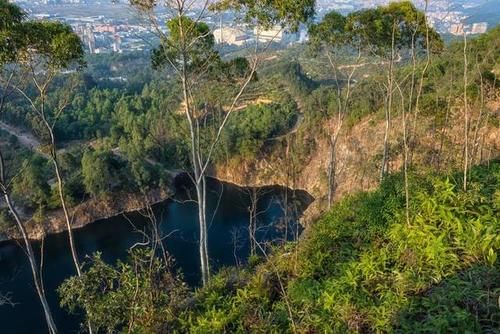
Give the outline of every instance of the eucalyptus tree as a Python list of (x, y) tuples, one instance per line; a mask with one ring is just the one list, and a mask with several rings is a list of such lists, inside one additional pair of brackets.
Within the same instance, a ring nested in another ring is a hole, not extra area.
[(72, 224), (64, 191), (64, 181), (61, 168), (58, 161), (57, 144), (55, 129), (57, 122), (70, 102), (70, 91), (63, 97), (59, 99), (57, 105), (48, 105), (48, 94), (53, 85), (56, 78), (64, 71), (75, 69), (82, 66), (84, 53), (80, 39), (72, 30), (70, 26), (59, 22), (39, 21), (26, 21), (23, 25), (23, 33), (25, 37), (25, 43), (23, 48), (18, 50), (19, 55), (17, 63), (30, 81), (32, 89), (22, 89), (16, 86), (16, 91), (29, 102), (32, 112), (40, 123), (46, 141), (49, 149), (49, 155), (56, 175), (59, 198), (64, 214), (71, 252), (77, 274), (81, 276), (81, 270), (72, 231)]
[(326, 56), (331, 71), (335, 82), (335, 90), (336, 112), (334, 123), (333, 130), (329, 130), (328, 136), (329, 146), (329, 153), (327, 173), (328, 177), (328, 207), (331, 207), (336, 186), (337, 162), (337, 145), (340, 133), (343, 127), (345, 118), (348, 112), (349, 102), (351, 97), (353, 77), (358, 67), (358, 64), (361, 57), (360, 45), (356, 45), (354, 41), (350, 38), (351, 34), (346, 31), (346, 17), (339, 13), (333, 11), (324, 16), (322, 21), (311, 26), (309, 30), (310, 38), (310, 46), (315, 54)]
[[(0, 0), (0, 109), (0, 113), (2, 112), (7, 98), (13, 93), (15, 87), (19, 87), (19, 78), (16, 77), (17, 69), (15, 64), (19, 56), (19, 50), (25, 45), (25, 41), (23, 33), (23, 26), (25, 18), (25, 14), (19, 7), (4, 0)], [(36, 292), (43, 308), (45, 319), (50, 333), (57, 333), (57, 328), (53, 318), (51, 310), (47, 300), (42, 280), (40, 267), (38, 263), (26, 229), (21, 217), (16, 208), (11, 198), (11, 183), (9, 179), (13, 171), (7, 171), (1, 146), (0, 149), (0, 190), (4, 199), (21, 235), (28, 260)]]
[[(260, 60), (259, 54), (263, 48), (256, 44), (249, 56), (224, 63), (215, 47), (214, 38), (208, 26), (202, 21), (209, 11), (221, 11), (230, 10), (238, 14), (245, 23), (264, 29), (279, 26), (279, 30), (288, 29), (297, 29), (300, 23), (308, 21), (314, 13), (315, 0), (205, 0), (197, 3), (198, 13), (194, 19), (187, 16), (194, 2), (190, 0), (130, 0), (130, 4), (146, 17), (155, 29), (161, 40), (160, 45), (153, 53), (153, 65), (157, 68), (168, 67), (175, 75), (176, 79), (182, 88), (182, 110), (188, 123), (191, 154), (192, 180), (195, 187), (198, 206), (199, 232), (200, 238), (199, 247), (202, 280), (205, 285), (210, 277), (207, 231), (207, 215), (206, 198), (207, 190), (206, 177), (223, 132), (231, 116), (236, 109), (249, 84), (256, 78), (256, 73)], [(224, 81), (226, 86), (224, 103), (212, 106), (202, 92), (224, 84)], [(162, 28), (155, 11), (160, 8), (167, 11), (167, 32)], [(206, 125), (210, 120), (214, 123), (212, 132), (206, 131)], [(220, 116), (215, 118), (213, 110), (218, 110)]]
[(433, 28), (429, 27), (424, 13), (420, 11), (409, 1), (403, 1), (385, 6), (353, 12), (347, 16), (346, 30), (351, 34), (351, 38), (361, 45), (367, 54), (382, 59), (387, 66), (385, 88), (386, 93), (385, 110), (385, 124), (382, 161), (380, 171), (380, 178), (384, 177), (388, 170), (389, 150), (389, 137), (393, 107), (393, 95), (397, 86), (395, 82), (395, 67), (398, 61), (405, 61), (403, 52), (411, 50), (420, 54), (439, 51), (443, 45), (439, 35)]

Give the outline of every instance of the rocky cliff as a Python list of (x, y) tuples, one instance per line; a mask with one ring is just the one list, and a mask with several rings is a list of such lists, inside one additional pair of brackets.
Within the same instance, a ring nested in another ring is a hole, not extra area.
[[(167, 188), (150, 190), (147, 194), (118, 192), (99, 198), (91, 198), (70, 209), (70, 215), (73, 229), (80, 228), (88, 224), (96, 221), (113, 217), (121, 214), (140, 210), (144, 208), (148, 205), (153, 205), (165, 201), (173, 195), (173, 191)], [(43, 222), (36, 222), (32, 219), (28, 220), (25, 226), (31, 239), (41, 239), (48, 234), (59, 233), (67, 230), (66, 221), (62, 209), (48, 212), (47, 217)], [(4, 236), (4, 240), (9, 239), (15, 239), (20, 237), (19, 232), (15, 226)]]
[[(306, 224), (312, 222), (326, 209), (328, 188), (327, 174), (330, 152), (329, 140), (325, 134), (336, 125), (331, 122), (324, 124), (320, 130), (314, 133), (304, 133), (304, 129), (280, 140), (289, 142), (278, 144), (277, 148), (250, 161), (235, 159), (214, 169), (214, 176), (221, 180), (248, 186), (280, 185), (303, 189), (310, 193), (316, 200), (305, 213), (302, 221)], [(374, 189), (379, 183), (380, 168), (382, 153), (385, 122), (375, 115), (369, 115), (350, 128), (344, 127), (337, 145), (337, 157), (336, 180), (334, 198), (336, 200), (350, 193)], [(463, 158), (464, 132), (463, 115), (458, 111), (450, 113), (444, 123), (437, 123), (435, 116), (420, 117), (412, 140), (409, 145), (411, 163), (420, 168), (432, 167), (439, 170), (463, 169)], [(500, 102), (493, 100), (487, 104), (489, 117), (481, 116), (473, 113), (469, 131), (469, 150), (472, 156), (471, 164), (481, 163), (500, 155), (500, 134), (498, 130)], [(403, 163), (403, 129), (401, 117), (396, 117), (392, 120), (389, 142), (389, 168), (391, 172), (401, 170)], [(293, 165), (295, 160), (290, 158), (292, 154), (289, 143), (294, 141), (306, 139), (314, 141), (314, 147), (309, 155), (299, 157), (300, 165)], [(409, 126), (410, 134), (413, 129)]]

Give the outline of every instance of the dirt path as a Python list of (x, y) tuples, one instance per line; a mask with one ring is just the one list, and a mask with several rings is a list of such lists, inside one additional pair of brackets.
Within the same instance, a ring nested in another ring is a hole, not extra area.
[[(181, 170), (172, 170), (164, 168), (163, 165), (156, 161), (150, 158), (145, 158), (145, 161), (154, 166), (162, 168), (166, 173), (170, 175), (170, 177), (174, 178), (174, 179), (181, 174), (185, 173), (187, 171)], [(117, 148), (112, 149), (113, 154), (121, 159), (126, 160), (127, 160), (126, 156), (124, 156), (119, 147), (115, 147)]]
[(48, 154), (42, 152), (41, 148), (42, 146), (39, 140), (30, 133), (0, 121), (0, 128), (8, 133), (13, 136), (17, 138), (20, 145), (25, 147), (30, 150), (33, 151), (47, 159), (50, 158)]
[[(380, 61), (378, 62), (369, 62), (357, 64), (344, 65), (338, 66), (338, 70), (339, 69), (360, 68), (366, 66), (370, 65), (371, 66), (380, 66), (389, 64), (389, 61)], [(397, 59), (394, 60), (395, 63), (398, 63), (402, 61), (402, 57), (399, 53), (397, 56)]]
[(266, 139), (266, 141), (271, 141), (280, 140), (285, 138), (297, 132), (300, 127), (302, 124), (305, 118), (304, 116), (302, 103), (298, 99), (294, 99), (297, 105), (297, 109), (298, 113), (297, 119), (293, 127), (290, 129), (285, 133), (284, 134), (273, 137)]
[(0, 121), (0, 128), (12, 135), (16, 137), (21, 145), (27, 147), (25, 148), (37, 150), (41, 146), (41, 144), (34, 136), (27, 132), (19, 129)]

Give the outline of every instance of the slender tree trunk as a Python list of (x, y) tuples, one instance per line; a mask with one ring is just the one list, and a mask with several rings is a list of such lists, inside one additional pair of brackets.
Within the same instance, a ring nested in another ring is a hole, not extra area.
[[(441, 130), (439, 147), (437, 155), (437, 170), (441, 169), (444, 145), (444, 142), (446, 137), (448, 126), (449, 126), (450, 114), (452, 110), (452, 91), (453, 89), (451, 85), (450, 86), (448, 92), (447, 101), (447, 105), (444, 123)], [(454, 75), (453, 77), (454, 70), (450, 71), (452, 76), (450, 81), (453, 82), (454, 80)]]
[(205, 176), (201, 176), (201, 181), (197, 184), (196, 188), (198, 200), (199, 227), (200, 235), (199, 250), (200, 254), (202, 279), (203, 285), (207, 285), (210, 275), (209, 261), (208, 250), (208, 234), (206, 218), (206, 180)]
[(469, 159), (469, 122), (468, 99), (467, 92), (468, 80), (467, 73), (468, 69), (467, 48), (467, 37), (464, 31), (464, 46), (463, 50), (464, 64), (464, 72), (463, 76), (464, 80), (464, 136), (465, 140), (464, 145), (464, 150), (463, 173), (463, 189), (467, 190), (468, 175)]
[(380, 175), (381, 182), (388, 170), (388, 163), (389, 147), (388, 149), (389, 134), (391, 122), (391, 115), (392, 105), (393, 97), (392, 99), (393, 87), (393, 59), (391, 59), (389, 72), (388, 85), (388, 94), (385, 111), (385, 126), (384, 130), (383, 151), (382, 162), (381, 166)]
[[(53, 127), (50, 125), (45, 117), (44, 106), (44, 102), (42, 102), (42, 120), (48, 131), (50, 136), (51, 150), (50, 155), (54, 169), (56, 174), (58, 191), (61, 204), (64, 213), (68, 235), (71, 253), (73, 261), (78, 277), (82, 276), (81, 268), (80, 264), (74, 239), (74, 235), (70, 217), (66, 201), (64, 189), (64, 183), (61, 171), (57, 157), (57, 148), (56, 139), (54, 134)], [(91, 325), (90, 321), (87, 321), (87, 327), (90, 334), (94, 333)], [(43, 97), (42, 101), (45, 101)]]
[(257, 214), (257, 204), (258, 200), (257, 195), (257, 189), (253, 187), (250, 191), (250, 196), (249, 219), (249, 232), (250, 250), (250, 254), (255, 256), (256, 252), (256, 246), (255, 242), (256, 238)]
[(332, 206), (336, 185), (336, 150), (337, 136), (334, 136), (334, 138), (330, 138), (330, 149), (328, 171), (328, 206), (329, 210)]
[(68, 209), (65, 197), (64, 188), (64, 183), (58, 160), (57, 159), (57, 150), (56, 141), (53, 130), (46, 120), (43, 121), (49, 132), (51, 143), (51, 150), (50, 154), (54, 170), (56, 174), (59, 197), (64, 214), (65, 218), (71, 252), (74, 265), (78, 276), (82, 276), (81, 268), (76, 248), (71, 220)]
[[(286, 230), (284, 242), (285, 244), (288, 239), (289, 232), (288, 234), (290, 217), (289, 216), (289, 195), (290, 181), (294, 166), (293, 166), (289, 155), (290, 151), (290, 138), (286, 138), (286, 146), (287, 144), (285, 157), (286, 171), (285, 190), (283, 198), (283, 204), (284, 222)], [(292, 236), (293, 231), (291, 231)]]
[[(402, 116), (403, 136), (404, 154), (403, 159), (404, 177), (405, 199), (405, 209), (406, 219), (407, 225), (410, 225), (409, 200), (410, 196), (408, 172), (409, 162), (408, 130), (408, 115), (410, 115), (412, 111), (413, 100), (415, 85), (415, 78), (417, 61), (416, 57), (415, 46), (415, 38), (416, 30), (412, 36), (411, 48), (412, 62), (412, 68), (410, 89), (410, 93), (408, 105), (408, 111), (406, 111), (406, 106), (404, 100), (404, 95), (398, 83), (398, 87), (401, 95)], [(423, 81), (423, 75), (421, 79), (421, 85)]]
[(405, 112), (403, 112), (403, 133), (404, 155), (404, 174), (405, 196), (405, 205), (406, 221), (408, 225), (410, 225), (409, 204), (409, 198), (410, 196), (409, 191), (408, 168), (408, 154), (407, 131), (407, 121), (406, 117), (407, 117)]
[[(408, 168), (408, 144), (407, 140), (408, 136), (407, 116), (411, 110), (411, 105), (412, 103), (410, 95), (410, 101), (408, 105), (409, 109), (407, 113), (403, 90), (401, 89), (400, 84), (396, 81), (396, 85), (400, 95), (401, 103), (402, 118), (403, 138), (403, 166), (404, 180), (405, 202), (405, 212), (407, 225), (410, 225), (409, 204), (409, 195)], [(413, 92), (413, 83), (412, 81), (411, 91)], [(412, 95), (413, 93), (409, 94)]]
[(4, 171), (4, 163), (2, 155), (0, 151), (0, 188), (9, 210), (14, 218), (17, 226), (21, 234), (29, 262), (34, 284), (44, 312), (44, 314), (49, 331), (49, 333), (54, 334), (58, 332), (48, 303), (46, 298), (42, 280), (40, 274), (39, 267), (36, 260), (33, 249), (25, 228), (21, 220), (19, 215), (12, 202), (5, 184)]
[[(25, 228), (17, 211), (10, 197), (5, 180), (5, 166), (2, 152), (0, 150), (0, 189), (9, 210), (12, 215), (21, 234), (30, 266), (34, 285), (43, 309), (45, 318), (48, 328), (49, 334), (55, 334), (58, 332), (57, 327), (53, 318), (51, 310), (45, 295), (42, 277), (41, 268), (37, 263), (32, 246)], [(4, 106), (5, 100), (7, 96), (9, 87), (14, 75), (13, 71), (9, 77), (6, 84), (3, 88), (4, 92), (0, 99), (0, 111), (2, 111)], [(43, 246), (41, 250), (43, 256)]]
[[(330, 152), (328, 168), (328, 209), (332, 207), (336, 188), (337, 160), (337, 145), (339, 136), (344, 124), (344, 120), (346, 115), (351, 93), (351, 85), (352, 79), (356, 70), (356, 66), (354, 66), (352, 71), (348, 74), (346, 91), (344, 99), (338, 78), (338, 70), (334, 56), (328, 52), (327, 53), (330, 65), (333, 71), (337, 89), (337, 101), (338, 111), (336, 127), (332, 136), (329, 136)], [(361, 57), (361, 53), (359, 50), (356, 62), (357, 65)]]
[(33, 279), (34, 284), (41, 303), (43, 308), (46, 321), (50, 333), (57, 333), (57, 328), (53, 319), (51, 311), (45, 295), (45, 294), (39, 274), (38, 266), (36, 260), (31, 244), (29, 240), (25, 229), (20, 219), (18, 214), (13, 205), (7, 192), (3, 189), (3, 194), (6, 202), (10, 211), (13, 215), (20, 232), (21, 232), (27, 255), (29, 261)]
[(204, 175), (200, 149), (199, 126), (195, 125), (196, 120), (192, 110), (189, 97), (188, 77), (186, 67), (184, 66), (182, 74), (183, 100), (184, 98), (186, 116), (189, 124), (191, 139), (191, 158), (193, 166), (194, 178), (193, 182), (196, 190), (198, 205), (199, 230), (200, 238), (199, 243), (200, 265), (203, 286), (207, 284), (210, 276), (208, 248), (208, 235), (206, 217), (206, 179)]
[(391, 117), (393, 97), (393, 92), (394, 76), (393, 72), (394, 70), (395, 48), (395, 35), (396, 25), (397, 24), (393, 23), (392, 34), (391, 49), (391, 53), (389, 65), (388, 82), (387, 93), (388, 93), (385, 111), (385, 126), (384, 135), (383, 152), (382, 163), (380, 173), (380, 180), (382, 181), (388, 170), (388, 163), (389, 147), (388, 149), (389, 134), (391, 122)]
[(478, 117), (476, 123), (474, 127), (474, 132), (472, 140), (471, 165), (475, 163), (477, 156), (480, 143), (479, 142), (479, 134), (483, 122), (484, 102), (484, 86), (483, 77), (479, 68), (478, 67), (478, 72), (480, 79), (480, 108)]
[(413, 163), (414, 147), (416, 146), (417, 138), (417, 134), (418, 118), (420, 110), (420, 102), (423, 90), (424, 84), (424, 79), (429, 67), (431, 63), (430, 37), (429, 30), (429, 26), (427, 23), (427, 16), (429, 0), (425, 0), (424, 15), (425, 24), (426, 28), (426, 62), (421, 74), (419, 82), (419, 85), (416, 97), (415, 110), (414, 114), (413, 127), (412, 131), (409, 135), (409, 140), (411, 144), (409, 155), (409, 165), (411, 166)]

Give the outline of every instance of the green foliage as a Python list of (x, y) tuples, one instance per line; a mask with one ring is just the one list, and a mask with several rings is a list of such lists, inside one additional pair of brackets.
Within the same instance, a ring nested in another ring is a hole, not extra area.
[[(470, 104), (475, 107), (481, 105), (481, 86), (483, 91), (483, 97), (495, 91), (497, 83), (498, 68), (497, 67), (500, 60), (500, 27), (497, 27), (476, 38), (468, 40), (467, 45), (468, 71), (467, 70), (468, 83), (468, 87), (467, 91)], [(464, 86), (463, 77), (464, 73), (463, 64), (463, 57), (464, 41), (452, 43), (437, 59), (433, 60), (429, 69), (427, 81), (422, 99), (427, 99), (427, 101), (436, 101), (437, 107), (433, 111), (430, 107), (427, 111), (428, 114), (432, 113), (444, 118), (444, 114), (453, 102), (447, 101), (445, 109), (443, 99), (447, 99), (460, 97), (463, 93)]]
[(12, 192), (13, 197), (25, 206), (31, 209), (38, 209), (47, 205), (50, 194), (50, 187), (47, 182), (48, 181), (47, 176), (52, 174), (48, 170), (47, 162), (42, 158), (36, 156), (29, 160), (24, 161), (19, 174), (13, 179)]
[(381, 6), (374, 8), (359, 10), (344, 16), (334, 11), (327, 14), (320, 23), (311, 25), (310, 30), (312, 47), (319, 48), (326, 46), (333, 48), (350, 47), (385, 57), (391, 54), (393, 45), (396, 52), (402, 49), (409, 49), (413, 47), (423, 50), (427, 48), (427, 41), (429, 45), (429, 51), (436, 52), (442, 50), (443, 44), (439, 34), (431, 27), (427, 23), (424, 13), (420, 11), (409, 1), (393, 2), (386, 6)]
[(216, 65), (219, 61), (219, 55), (213, 50), (214, 44), (214, 37), (206, 23), (195, 21), (185, 16), (181, 16), (167, 21), (167, 28), (169, 32), (168, 37), (163, 40), (158, 49), (154, 50), (152, 55), (153, 67), (158, 68), (166, 66), (173, 66), (179, 69), (184, 65), (191, 70), (195, 70), (203, 67)]
[(110, 191), (113, 185), (116, 181), (114, 169), (112, 165), (112, 152), (88, 150), (84, 152), (81, 162), (82, 168), (83, 184), (85, 188), (86, 192), (96, 197), (100, 196)]
[(119, 91), (114, 90), (79, 87), (73, 94), (70, 105), (59, 120), (56, 129), (56, 133), (61, 140), (82, 139), (91, 139), (104, 137), (110, 134), (111, 124), (113, 120), (113, 115), (115, 111), (115, 105), (122, 95)]
[(98, 254), (88, 265), (83, 276), (69, 279), (60, 288), (62, 305), (73, 311), (83, 309), (93, 325), (104, 331), (163, 332), (196, 333), (324, 332), (328, 333), (407, 332), (430, 333), (442, 331), (467, 332), (495, 331), (500, 315), (496, 303), (499, 290), (499, 267), (497, 255), (500, 248), (499, 193), (495, 186), (500, 182), (500, 162), (494, 161), (488, 166), (478, 166), (471, 171), (469, 190), (463, 192), (461, 185), (453, 181), (453, 175), (410, 175), (410, 224), (406, 222), (403, 175), (388, 176), (376, 191), (352, 195), (336, 204), (331, 211), (309, 228), (302, 240), (279, 249), (265, 259), (253, 259), (251, 269), (225, 268), (213, 277), (208, 284), (192, 293), (149, 251), (133, 251), (129, 261), (112, 266), (105, 264)]
[[(392, 45), (397, 49), (411, 48), (412, 44), (417, 48), (425, 49), (429, 48), (433, 53), (441, 50), (443, 46), (440, 36), (433, 28), (428, 26), (424, 13), (420, 11), (409, 1), (402, 1), (400, 2), (393, 2), (386, 6), (380, 6), (375, 8), (362, 10), (354, 12), (348, 15), (345, 29), (349, 35), (349, 39), (359, 46), (373, 48), (373, 51), (381, 55), (386, 55), (390, 52)], [(427, 47), (427, 40), (429, 40), (429, 44)]]
[(20, 7), (14, 4), (7, 0), (0, 0), (0, 29), (4, 30), (9, 28), (13, 25), (20, 23), (24, 18), (26, 14), (22, 10)]
[(326, 44), (332, 47), (341, 46), (345, 44), (349, 38), (346, 33), (345, 29), (346, 25), (346, 18), (342, 14), (332, 11), (324, 16), (323, 20), (319, 23), (311, 25), (309, 29), (310, 39), (310, 43), (315, 47), (319, 47), (323, 44)]
[[(35, 61), (32, 57), (43, 57), (45, 61), (45, 65), (50, 69), (57, 70), (67, 68), (74, 64), (83, 65), (84, 50), (81, 42), (79, 38), (72, 30), (70, 26), (59, 22), (41, 21), (26, 21), (22, 27), (21, 32), (25, 37), (25, 49), (19, 51), (22, 53), (28, 53), (27, 62)], [(24, 62), (23, 57), (20, 57), (21, 62)]]
[(1, 209), (0, 210), (0, 233), (7, 231), (15, 225), (14, 220), (8, 208), (3, 208)]
[(255, 157), (260, 152), (265, 140), (280, 135), (292, 127), (297, 120), (297, 116), (295, 112), (296, 108), (293, 104), (271, 104), (269, 105), (252, 105), (234, 115), (224, 132), (224, 136), (222, 140), (221, 146), (229, 156), (240, 156), (246, 159), (250, 159)]
[(82, 65), (84, 53), (79, 37), (73, 32), (70, 26), (57, 22), (26, 20), (26, 15), (19, 7), (6, 1), (2, 0), (0, 4), (0, 58), (3, 64), (12, 62), (16, 62), (20, 64), (31, 64), (35, 62), (40, 66), (40, 58), (44, 60), (44, 65), (49, 69), (54, 70), (66, 68), (75, 63)]
[(95, 330), (100, 330), (110, 333), (118, 332), (149, 333), (170, 333), (178, 321), (177, 315), (187, 296), (186, 286), (158, 259), (147, 249), (131, 250), (128, 262), (118, 262), (115, 267), (107, 264), (102, 260), (100, 254), (96, 254), (90, 262), (86, 264), (84, 274), (80, 277), (74, 277), (65, 281), (58, 290), (61, 297), (61, 305), (73, 312), (83, 309), (87, 317)]
[(16, 56), (16, 50), (19, 36), (16, 32), (26, 15), (19, 6), (13, 4), (6, 0), (0, 0), (0, 64), (2, 65), (10, 62), (14, 60)]
[[(411, 223), (406, 223), (404, 211), (404, 190), (401, 175), (386, 179), (376, 192), (356, 194), (335, 205), (332, 211), (310, 228), (305, 238), (298, 243), (295, 250), (277, 253), (250, 276), (245, 279), (246, 283), (238, 288), (218, 289), (210, 286), (199, 292), (197, 303), (199, 307), (194, 315), (190, 312), (188, 332), (202, 332), (212, 325), (216, 332), (326, 332), (330, 333), (361, 332), (433, 332), (452, 328), (457, 332), (492, 330), (498, 323), (499, 312), (495, 305), (495, 297), (498, 290), (498, 266), (496, 255), (500, 247), (498, 206), (494, 205), (495, 197), (491, 190), (484, 192), (483, 188), (490, 182), (498, 185), (500, 164), (496, 162), (489, 167), (479, 167), (474, 170), (473, 187), (467, 193), (447, 178), (432, 176), (413, 176), (411, 181), (412, 193), (417, 195), (411, 198)], [(227, 276), (214, 279), (227, 282)], [(284, 294), (279, 285), (287, 287)]]
[(314, 16), (316, 0), (218, 0), (212, 6), (212, 10), (233, 10), (241, 14), (246, 22), (254, 23), (265, 28), (269, 28), (275, 25), (280, 25), (296, 31), (301, 23), (307, 23)]
[(477, 265), (445, 279), (439, 284), (423, 294), (412, 297), (408, 307), (399, 314), (395, 332), (400, 333), (431, 333), (442, 332), (471, 333), (495, 333), (498, 329), (500, 318), (497, 301), (500, 291), (498, 284), (500, 280), (500, 272), (499, 261), (493, 266)]

